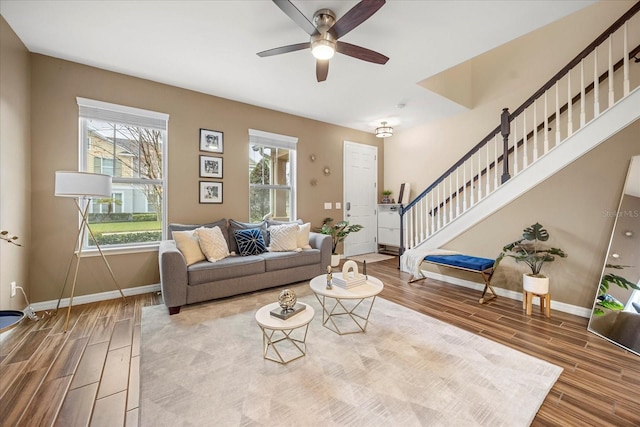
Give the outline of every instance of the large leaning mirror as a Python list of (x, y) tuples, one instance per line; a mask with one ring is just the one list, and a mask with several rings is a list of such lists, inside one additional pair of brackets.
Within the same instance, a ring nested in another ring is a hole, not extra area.
[(588, 330), (640, 356), (640, 156), (634, 156), (631, 161), (616, 217), (599, 287), (594, 303)]

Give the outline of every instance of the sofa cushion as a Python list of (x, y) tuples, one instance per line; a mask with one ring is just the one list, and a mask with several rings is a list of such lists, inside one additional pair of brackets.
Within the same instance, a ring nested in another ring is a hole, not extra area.
[(238, 252), (240, 256), (258, 255), (266, 251), (266, 245), (262, 234), (259, 228), (251, 228), (247, 229), (233, 231), (238, 248)]
[(230, 219), (229, 224), (228, 233), (229, 239), (227, 240), (229, 244), (229, 250), (239, 254), (237, 243), (235, 237), (235, 231), (254, 228), (258, 228), (262, 234), (265, 245), (268, 245), (268, 237), (267, 226), (266, 221), (262, 221), (258, 223), (244, 223), (240, 222)]
[(309, 242), (309, 238), (311, 229), (311, 223), (306, 223), (299, 226), (297, 237), (297, 247), (301, 249), (312, 249)]
[(297, 240), (299, 229), (299, 225), (295, 223), (291, 224), (286, 224), (274, 226), (268, 228), (269, 232), (270, 243), (268, 249), (268, 250), (273, 252), (294, 251), (298, 248), (297, 244)]
[(229, 237), (227, 230), (227, 219), (223, 218), (219, 220), (212, 223), (202, 224), (188, 224), (172, 223), (168, 225), (169, 236), (170, 234), (171, 236), (173, 231), (181, 231), (194, 230), (200, 227), (204, 227), (211, 228), (218, 226), (229, 246), (230, 241)]
[(205, 256), (201, 250), (197, 236), (194, 230), (188, 230), (184, 231), (173, 231), (172, 236), (176, 243), (177, 248), (179, 249), (185, 259), (187, 265), (190, 265), (205, 259)]
[(219, 227), (216, 226), (212, 228), (200, 227), (194, 231), (197, 235), (202, 252), (208, 261), (213, 262), (223, 259), (230, 255), (227, 243)]
[(321, 252), (317, 249), (310, 249), (299, 252), (267, 252), (259, 256), (265, 259), (265, 267), (266, 271), (273, 271), (302, 266), (321, 263)]
[(244, 257), (236, 256), (230, 256), (214, 263), (206, 261), (199, 262), (188, 267), (188, 279), (189, 285), (196, 285), (228, 279), (259, 274), (265, 272), (265, 260), (258, 256), (248, 256)]

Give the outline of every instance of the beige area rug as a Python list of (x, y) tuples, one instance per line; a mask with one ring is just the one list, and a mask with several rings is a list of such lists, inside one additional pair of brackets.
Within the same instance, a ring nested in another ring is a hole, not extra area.
[(305, 284), (291, 287), (302, 301), (314, 307), (316, 314), (310, 325), (307, 341), (307, 355), (284, 366), (262, 358), (262, 334), (254, 319), (254, 312), (263, 305), (276, 300), (279, 290), (275, 290), (187, 307), (178, 315), (169, 316), (165, 306), (144, 307), (142, 314), (141, 392), (141, 426), (416, 426), (526, 426), (530, 424), (548, 392), (561, 372), (561, 368), (380, 298), (376, 299), (366, 333), (339, 336), (321, 325), (322, 312), (316, 299)]
[(347, 259), (353, 260), (359, 262), (363, 263), (361, 262), (365, 261), (368, 263), (372, 263), (389, 259), (394, 258), (393, 256), (377, 253), (369, 253), (371, 254), (367, 254), (361, 255), (348, 257)]

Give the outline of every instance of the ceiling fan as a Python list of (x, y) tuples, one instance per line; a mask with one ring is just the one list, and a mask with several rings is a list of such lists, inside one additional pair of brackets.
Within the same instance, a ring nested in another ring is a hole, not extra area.
[(271, 49), (256, 54), (261, 57), (272, 56), (310, 48), (313, 55), (316, 59), (316, 76), (318, 82), (325, 81), (328, 75), (329, 59), (337, 52), (362, 60), (378, 64), (385, 64), (389, 58), (377, 52), (355, 45), (337, 40), (361, 24), (374, 14), (385, 4), (385, 0), (362, 0), (351, 9), (337, 21), (334, 12), (328, 9), (321, 9), (315, 12), (312, 23), (297, 9), (290, 0), (272, 0), (277, 6), (310, 36), (310, 41)]

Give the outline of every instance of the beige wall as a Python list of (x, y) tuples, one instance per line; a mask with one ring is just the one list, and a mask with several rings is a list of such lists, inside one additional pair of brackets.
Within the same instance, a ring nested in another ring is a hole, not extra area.
[[(370, 134), (203, 94), (36, 54), (32, 58), (32, 113), (33, 123), (32, 192), (34, 249), (31, 262), (32, 293), (34, 301), (44, 301), (58, 298), (76, 235), (77, 217), (73, 203), (68, 199), (54, 197), (54, 171), (59, 170), (78, 170), (78, 119), (77, 96), (161, 112), (169, 114), (168, 151), (168, 222), (195, 223), (210, 222), (223, 217), (246, 221), (248, 217), (248, 128), (298, 137), (298, 216), (318, 227), (326, 216), (342, 218), (342, 210), (323, 210), (323, 202), (342, 202), (342, 148), (344, 140), (379, 146), (378, 175), (382, 177), (382, 142)], [(200, 127), (224, 132), (223, 205), (198, 204), (199, 156), (198, 141)], [(108, 256), (121, 287), (135, 287), (159, 282), (156, 251), (144, 253)], [(111, 291), (114, 287), (99, 257), (82, 259), (77, 295)], [(331, 168), (331, 176), (325, 176), (321, 170), (326, 166)], [(314, 163), (309, 160), (312, 153), (318, 158)], [(314, 177), (317, 181), (316, 187), (309, 184)]]
[(30, 57), (28, 51), (4, 19), (0, 16), (0, 200), (0, 228), (18, 236), (22, 248), (0, 241), (0, 309), (22, 309), (27, 305), (19, 290), (16, 297), (10, 299), (10, 284), (13, 280), (29, 294), (29, 256), (31, 248), (30, 233), (30, 82)]

